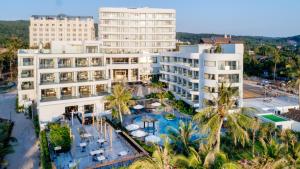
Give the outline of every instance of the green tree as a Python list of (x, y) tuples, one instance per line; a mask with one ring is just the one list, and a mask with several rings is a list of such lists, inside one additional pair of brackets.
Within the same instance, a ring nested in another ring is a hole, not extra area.
[(50, 129), (49, 136), (50, 142), (53, 146), (54, 147), (60, 146), (62, 151), (69, 151), (71, 147), (71, 143), (72, 141), (70, 135), (70, 128), (67, 126), (61, 126), (58, 124), (52, 124), (50, 125)]
[(202, 161), (201, 156), (194, 148), (190, 147), (189, 148), (189, 156), (187, 157), (183, 155), (180, 154), (175, 156), (174, 158), (175, 164), (174, 164), (177, 168), (194, 169), (200, 169), (204, 168), (202, 164)]
[(156, 146), (156, 150), (153, 152), (152, 157), (147, 157), (134, 162), (134, 163), (129, 166), (129, 169), (170, 169), (174, 168), (172, 160), (174, 158), (172, 153), (171, 152), (170, 146), (168, 140), (169, 139), (165, 139), (164, 146), (163, 148)]
[(226, 86), (222, 83), (218, 88), (218, 97), (212, 100), (212, 104), (205, 108), (201, 110), (194, 116), (194, 120), (198, 121), (199, 127), (203, 133), (208, 133), (207, 144), (213, 149), (212, 153), (217, 153), (220, 151), (221, 137), (221, 129), (226, 119), (226, 127), (230, 131), (233, 138), (235, 145), (238, 141), (244, 145), (249, 139), (248, 132), (244, 129), (249, 127), (252, 121), (252, 119), (242, 113), (247, 109), (241, 108), (238, 112), (234, 112), (230, 113), (230, 110), (233, 110), (235, 106), (235, 102), (236, 102), (234, 98), (237, 94), (237, 90), (230, 86)]
[(181, 121), (179, 122), (179, 126), (178, 128), (170, 127), (168, 131), (168, 135), (171, 140), (172, 140), (172, 144), (174, 147), (177, 151), (186, 155), (188, 155), (190, 150), (190, 147), (195, 146), (197, 141), (199, 140), (191, 138), (197, 133), (196, 126), (191, 122), (187, 122)]
[(130, 91), (125, 87), (119, 84), (118, 84), (113, 87), (113, 89), (112, 94), (106, 97), (106, 100), (109, 101), (109, 107), (118, 111), (119, 117), (121, 123), (123, 122), (123, 118), (122, 116), (124, 113), (129, 114), (130, 114), (129, 106), (134, 104), (133, 103), (132, 96)]
[(274, 49), (273, 50), (273, 56), (274, 68), (273, 77), (275, 83), (276, 77), (277, 65), (280, 61), (280, 56), (279, 52), (277, 48), (276, 48)]

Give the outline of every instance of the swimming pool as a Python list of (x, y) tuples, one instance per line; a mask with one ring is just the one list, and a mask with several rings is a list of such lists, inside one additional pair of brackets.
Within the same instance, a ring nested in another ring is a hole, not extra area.
[[(180, 121), (187, 122), (191, 121), (191, 119), (183, 117), (178, 117), (173, 120), (166, 120), (162, 114), (148, 114), (146, 115), (141, 115), (133, 119), (133, 123), (139, 125), (141, 129), (143, 129), (150, 134), (153, 134), (157, 136), (167, 135), (170, 131), (171, 128), (178, 129)], [(144, 117), (147, 116), (153, 118), (157, 120), (155, 123), (155, 130), (153, 130), (152, 124), (151, 122), (150, 127), (147, 127), (147, 123), (145, 129), (144, 126), (143, 117)], [(198, 133), (197, 135), (193, 136), (192, 139), (200, 138), (199, 137)]]

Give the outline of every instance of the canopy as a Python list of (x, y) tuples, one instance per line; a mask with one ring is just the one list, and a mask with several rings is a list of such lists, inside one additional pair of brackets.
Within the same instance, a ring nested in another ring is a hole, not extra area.
[(131, 125), (127, 125), (126, 128), (129, 132), (130, 131), (136, 130), (140, 128), (137, 124), (129, 124)]
[(161, 138), (157, 136), (153, 135), (151, 135), (146, 137), (145, 136), (145, 141), (148, 142), (157, 143), (161, 141)]
[(132, 136), (137, 137), (143, 137), (147, 135), (147, 133), (141, 130), (136, 130), (137, 131), (133, 131), (131, 134)]
[(133, 108), (138, 110), (144, 108), (144, 106), (140, 105), (135, 105)]
[(151, 104), (151, 106), (156, 107), (162, 106), (161, 105), (161, 103), (157, 102), (155, 102)]

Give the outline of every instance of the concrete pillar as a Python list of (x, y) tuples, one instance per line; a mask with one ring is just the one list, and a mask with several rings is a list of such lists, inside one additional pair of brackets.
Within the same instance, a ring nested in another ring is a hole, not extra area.
[(131, 79), (132, 73), (131, 74), (132, 70), (130, 69), (128, 69), (128, 81), (131, 82), (132, 78)]
[(104, 140), (106, 140), (107, 133), (106, 128), (106, 122), (104, 122)]
[(112, 144), (113, 140), (112, 133), (112, 127), (110, 125), (109, 129), (110, 127), (110, 147), (112, 150)]
[(60, 88), (56, 88), (55, 91), (56, 91), (56, 95), (57, 99), (60, 99), (61, 97), (61, 93)]

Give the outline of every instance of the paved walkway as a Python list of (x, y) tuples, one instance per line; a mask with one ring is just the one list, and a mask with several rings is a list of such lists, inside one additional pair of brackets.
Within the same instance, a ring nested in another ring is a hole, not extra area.
[(32, 122), (23, 115), (25, 114), (19, 113), (19, 114), (15, 112), (15, 107), (16, 93), (14, 92), (12, 93), (0, 94), (0, 117), (8, 119), (10, 118), (10, 111), (11, 113), (11, 118), (15, 123), (12, 133), (13, 137), (17, 138), (18, 142), (14, 147), (15, 152), (6, 156), (5, 158), (9, 163), (8, 169), (35, 169), (39, 168), (39, 154), (36, 137), (35, 136), (34, 127)]

